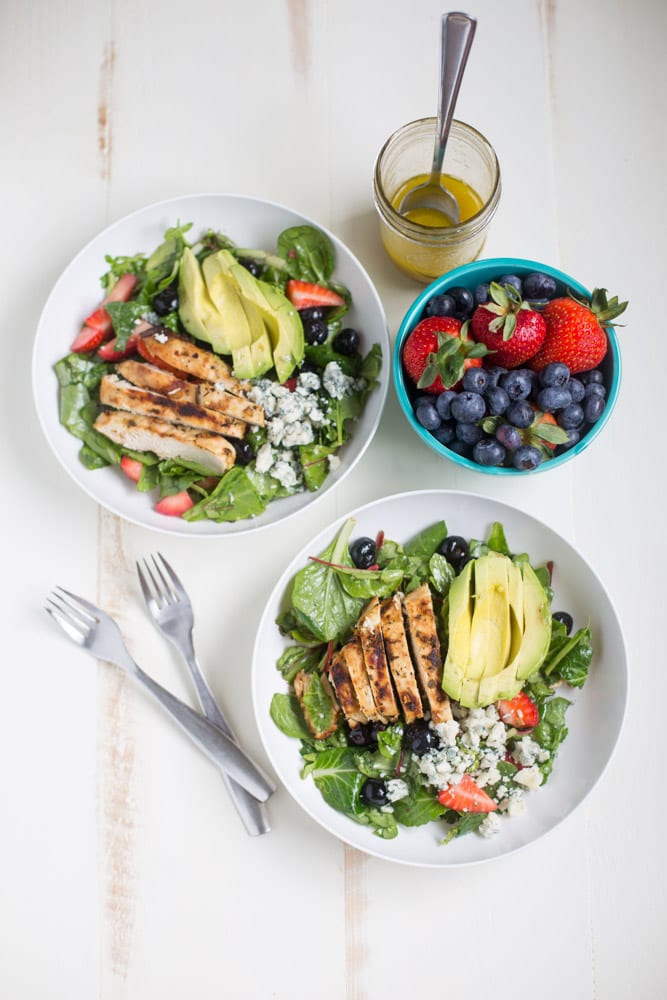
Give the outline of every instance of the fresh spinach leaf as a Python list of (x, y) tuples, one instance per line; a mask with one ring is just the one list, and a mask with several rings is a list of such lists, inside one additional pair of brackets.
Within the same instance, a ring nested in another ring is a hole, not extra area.
[(397, 801), (393, 804), (395, 817), (400, 824), (407, 827), (414, 827), (423, 825), (438, 818), (445, 812), (446, 808), (439, 803), (437, 797), (433, 791), (417, 785), (411, 789), (410, 794), (406, 797)]
[(316, 671), (311, 674), (311, 681), (303, 695), (303, 708), (315, 731), (320, 732), (326, 731), (334, 724), (335, 714), (335, 709), (325, 687), (320, 673)]
[(321, 660), (321, 645), (315, 648), (301, 645), (287, 647), (281, 655), (277, 663), (277, 668), (287, 682), (291, 683), (298, 672), (302, 670), (309, 672), (317, 669)]
[(288, 228), (279, 235), (277, 242), (277, 254), (284, 259), (290, 276), (299, 280), (327, 286), (333, 272), (335, 264), (334, 248), (324, 233), (308, 224)]
[(266, 509), (265, 504), (255, 489), (251, 480), (244, 469), (239, 466), (234, 466), (224, 474), (212, 492), (184, 513), (183, 517), (190, 522), (207, 519), (217, 522), (230, 522), (260, 515)]
[(303, 770), (303, 776), (311, 775), (326, 802), (333, 808), (354, 818), (364, 813), (364, 807), (360, 797), (360, 791), (365, 779), (364, 775), (357, 769), (354, 751), (340, 747), (326, 750), (318, 755), (316, 759), (306, 765)]
[(270, 717), (281, 732), (290, 737), (307, 739), (312, 737), (303, 716), (298, 700), (294, 694), (277, 693), (272, 696), (270, 707)]
[(482, 823), (486, 817), (487, 813), (480, 813), (458, 814), (454, 813), (455, 818), (448, 826), (447, 834), (441, 843), (448, 844), (455, 838), (478, 830)]
[(135, 330), (138, 323), (143, 320), (153, 323), (159, 323), (158, 315), (151, 311), (150, 307), (141, 301), (134, 300), (126, 302), (108, 302), (105, 308), (111, 318), (116, 338), (115, 349), (120, 350), (124, 349), (130, 337)]
[(569, 638), (564, 627), (560, 622), (554, 620), (552, 626), (552, 637), (549, 651), (541, 670), (551, 682), (562, 680), (572, 687), (582, 687), (587, 678), (593, 652), (591, 642), (591, 631), (589, 627), (580, 629)]

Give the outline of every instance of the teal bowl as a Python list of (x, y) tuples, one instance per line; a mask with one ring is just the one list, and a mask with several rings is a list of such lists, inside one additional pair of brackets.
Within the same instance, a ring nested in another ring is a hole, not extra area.
[(448, 272), (426, 287), (409, 308), (398, 330), (393, 353), (393, 379), (399, 403), (408, 422), (418, 437), (437, 454), (461, 467), (480, 473), (501, 476), (523, 476), (557, 468), (579, 455), (599, 436), (610, 417), (618, 396), (621, 374), (621, 358), (617, 339), (612, 327), (606, 329), (609, 346), (606, 356), (599, 367), (603, 374), (607, 393), (605, 409), (600, 417), (574, 446), (543, 462), (534, 470), (522, 470), (497, 466), (483, 466), (453, 451), (436, 440), (415, 418), (412, 401), (421, 394), (405, 375), (401, 359), (403, 344), (410, 333), (420, 320), (427, 302), (434, 296), (456, 286), (463, 286), (473, 291), (478, 284), (490, 281), (504, 274), (515, 274), (522, 277), (534, 271), (541, 271), (553, 277), (558, 285), (557, 295), (566, 294), (568, 288), (578, 296), (590, 299), (592, 293), (575, 279), (561, 271), (540, 262), (524, 259), (502, 257), (475, 261)]

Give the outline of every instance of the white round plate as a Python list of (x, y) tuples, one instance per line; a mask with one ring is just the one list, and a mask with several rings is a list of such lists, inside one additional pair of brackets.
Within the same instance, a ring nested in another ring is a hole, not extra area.
[[(326, 228), (288, 208), (254, 198), (223, 194), (199, 194), (160, 202), (144, 208), (111, 225), (85, 246), (66, 268), (50, 294), (40, 318), (33, 353), (33, 392), (39, 420), (52, 450), (76, 483), (102, 506), (136, 524), (167, 533), (192, 537), (242, 534), (272, 525), (300, 511), (336, 486), (351, 471), (368, 447), (378, 426), (388, 388), (391, 367), (388, 329), (381, 301), (365, 269), (345, 245)], [(62, 427), (58, 418), (58, 383), (52, 367), (67, 351), (84, 318), (99, 302), (101, 295), (99, 279), (106, 270), (105, 256), (148, 254), (162, 241), (165, 229), (178, 223), (193, 222), (189, 235), (194, 240), (208, 228), (223, 232), (239, 246), (273, 250), (280, 231), (293, 225), (310, 224), (325, 232), (333, 244), (336, 256), (335, 279), (350, 289), (353, 305), (347, 317), (350, 326), (361, 330), (363, 350), (368, 350), (373, 343), (381, 344), (383, 364), (378, 387), (370, 394), (350, 440), (340, 452), (341, 463), (317, 493), (306, 492), (272, 502), (258, 518), (230, 523), (194, 522), (158, 514), (153, 509), (153, 495), (140, 493), (116, 466), (89, 472), (78, 460), (80, 442)]]
[[(627, 698), (627, 670), (624, 637), (613, 603), (593, 569), (561, 536), (535, 518), (511, 506), (478, 495), (448, 490), (432, 490), (391, 495), (353, 511), (325, 528), (296, 555), (279, 580), (264, 611), (255, 642), (252, 671), (254, 711), (265, 749), (277, 774), (298, 804), (320, 825), (350, 845), (380, 858), (411, 865), (439, 868), (455, 867), (488, 861), (521, 849), (555, 828), (581, 804), (604, 772), (620, 735)], [(386, 537), (402, 543), (433, 522), (445, 520), (449, 533), (485, 540), (494, 521), (502, 522), (511, 551), (528, 553), (535, 566), (553, 561), (554, 610), (570, 610), (578, 628), (590, 621), (595, 652), (585, 687), (565, 694), (573, 700), (567, 714), (568, 732), (546, 786), (527, 794), (525, 811), (518, 817), (501, 817), (501, 832), (488, 840), (473, 832), (442, 846), (442, 828), (435, 821), (419, 828), (400, 828), (397, 838), (385, 841), (327, 805), (311, 780), (300, 777), (299, 741), (282, 735), (269, 716), (272, 694), (288, 690), (275, 665), (288, 640), (281, 636), (274, 620), (285, 607), (294, 574), (328, 546), (346, 518), (352, 516), (356, 522), (351, 538), (384, 532)]]

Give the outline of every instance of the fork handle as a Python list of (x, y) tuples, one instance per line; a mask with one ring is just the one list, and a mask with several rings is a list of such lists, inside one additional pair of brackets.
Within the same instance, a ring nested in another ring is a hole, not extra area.
[[(248, 833), (252, 836), (263, 835), (271, 831), (269, 816), (265, 806), (223, 771), (223, 779), (239, 815)], [(193, 680), (202, 709), (208, 720), (235, 742), (234, 734), (212, 693), (197, 660), (193, 649), (187, 651), (180, 649)]]
[(201, 715), (179, 700), (144, 672), (133, 660), (131, 671), (153, 697), (171, 716), (208, 757), (223, 769), (225, 773), (250, 794), (262, 802), (267, 800), (275, 790), (273, 783), (251, 759), (230, 737)]

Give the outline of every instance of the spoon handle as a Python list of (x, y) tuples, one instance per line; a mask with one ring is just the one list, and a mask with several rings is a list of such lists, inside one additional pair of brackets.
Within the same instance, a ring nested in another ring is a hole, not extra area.
[(462, 12), (452, 12), (442, 15), (440, 97), (432, 173), (440, 175), (452, 118), (463, 75), (476, 29), (477, 20)]

